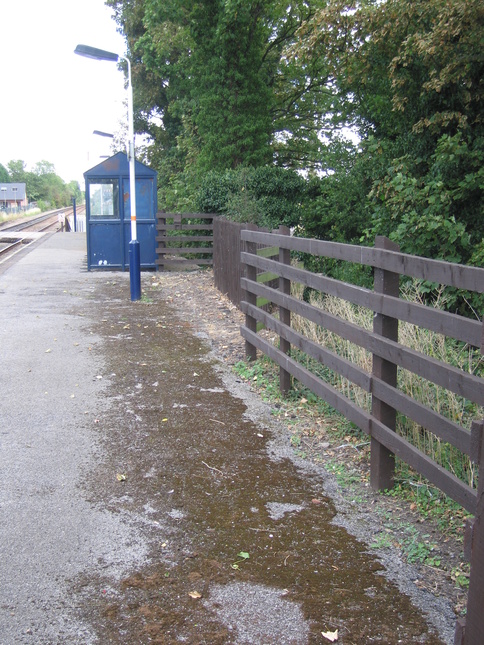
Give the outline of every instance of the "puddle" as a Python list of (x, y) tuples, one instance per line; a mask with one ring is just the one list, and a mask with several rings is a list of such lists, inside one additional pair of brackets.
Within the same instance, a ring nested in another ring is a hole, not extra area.
[[(321, 632), (338, 630), (340, 644), (444, 643), (426, 623), (424, 612), (382, 574), (383, 567), (367, 547), (334, 522), (336, 509), (324, 491), (324, 476), (301, 470), (277, 446), (272, 428), (259, 424), (257, 408), (249, 410), (243, 400), (227, 391), (204, 346), (164, 303), (134, 305), (117, 300), (113, 289), (113, 297), (94, 303), (93, 316), (107, 321), (94, 327), (97, 334), (109, 339), (117, 320), (128, 321), (130, 338), (104, 344), (106, 371), (115, 374), (109, 388), (113, 403), (98, 425), (104, 441), (104, 458), (90, 478), (89, 495), (115, 512), (148, 512), (152, 520), (159, 518), (161, 529), (146, 532), (151, 547), (150, 564), (126, 578), (118, 585), (116, 597), (108, 606), (96, 597), (110, 573), (91, 578), (89, 602), (82, 605), (96, 626), (101, 643), (240, 643), (310, 645), (327, 642)], [(138, 398), (121, 397), (138, 385), (155, 383), (159, 389), (144, 388)], [(121, 486), (107, 478), (114, 472), (126, 472), (126, 482)], [(156, 328), (156, 321), (164, 317), (164, 329)]]

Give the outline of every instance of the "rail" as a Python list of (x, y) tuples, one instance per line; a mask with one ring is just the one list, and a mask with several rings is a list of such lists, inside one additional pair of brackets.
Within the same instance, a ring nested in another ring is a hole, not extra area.
[(64, 214), (67, 209), (64, 208), (58, 209), (44, 213), (38, 216), (29, 217), (28, 219), (23, 219), (20, 221), (14, 221), (0, 226), (0, 232), (19, 232), (31, 228), (60, 214)]

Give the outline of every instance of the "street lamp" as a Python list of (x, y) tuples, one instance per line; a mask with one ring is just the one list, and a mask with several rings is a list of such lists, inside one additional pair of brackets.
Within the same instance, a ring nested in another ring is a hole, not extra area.
[[(103, 131), (95, 130), (94, 129), (93, 134), (94, 135), (101, 136), (101, 137), (114, 139), (114, 134), (108, 133)], [(107, 159), (111, 156), (109, 155), (99, 155), (100, 160), (101, 159)]]
[(111, 133), (109, 133), (97, 130), (95, 130), (94, 129), (93, 134), (96, 135), (107, 138), (114, 138), (114, 135)]
[[(128, 143), (127, 148), (129, 164), (130, 192), (131, 228), (131, 240), (129, 244), (130, 291), (132, 301), (141, 299), (140, 270), (140, 251), (139, 242), (137, 238), (136, 215), (135, 170), (134, 139), (133, 110), (133, 94), (131, 76), (131, 67), (129, 59), (112, 52), (107, 51), (85, 45), (79, 44), (75, 49), (74, 53), (84, 57), (113, 62), (118, 62), (120, 58), (126, 61), (128, 69)], [(109, 136), (106, 132), (100, 136)]]

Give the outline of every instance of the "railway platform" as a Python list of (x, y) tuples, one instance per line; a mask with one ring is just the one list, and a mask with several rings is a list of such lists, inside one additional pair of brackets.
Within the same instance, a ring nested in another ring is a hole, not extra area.
[(328, 642), (357, 643), (452, 643), (455, 617), (448, 603), (417, 587), (415, 570), (391, 557), (379, 559), (349, 529), (349, 513), (332, 501), (331, 482), (320, 470), (295, 457), (289, 447), (289, 437), (275, 425), (270, 408), (215, 359), (208, 345), (163, 297), (163, 275), (142, 274), (142, 300), (130, 302), (128, 272), (87, 272), (85, 235), (58, 232), (39, 241), (0, 274), (1, 425), (0, 430), (0, 640), (3, 645), (35, 644), (176, 643), (311, 645)]

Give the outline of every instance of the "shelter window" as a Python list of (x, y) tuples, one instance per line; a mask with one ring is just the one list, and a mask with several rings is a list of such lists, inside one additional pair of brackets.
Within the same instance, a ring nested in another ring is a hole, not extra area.
[(118, 180), (112, 179), (99, 180), (89, 185), (90, 209), (90, 218), (119, 219), (119, 189)]

